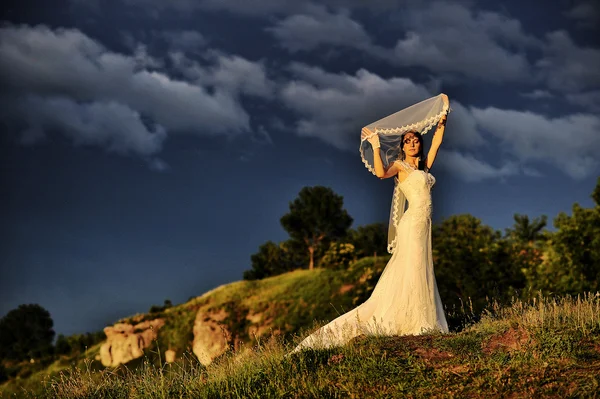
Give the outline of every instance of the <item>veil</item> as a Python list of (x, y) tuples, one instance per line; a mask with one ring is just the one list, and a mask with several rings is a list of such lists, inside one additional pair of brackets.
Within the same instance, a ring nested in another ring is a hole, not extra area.
[[(386, 170), (399, 157), (400, 153), (402, 134), (408, 131), (415, 131), (425, 135), (449, 110), (449, 106), (444, 103), (442, 94), (425, 100), (376, 121), (366, 126), (373, 134), (361, 133), (360, 154), (366, 168), (375, 175), (373, 149), (368, 139), (375, 134), (379, 135), (381, 157)], [(388, 252), (393, 253), (396, 242), (396, 227), (405, 212), (406, 204), (406, 199), (399, 185), (398, 179), (394, 178), (395, 185), (390, 214), (388, 234)]]

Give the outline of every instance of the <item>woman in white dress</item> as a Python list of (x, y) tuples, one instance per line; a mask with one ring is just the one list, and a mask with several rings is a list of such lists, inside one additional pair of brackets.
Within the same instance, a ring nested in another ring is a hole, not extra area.
[[(340, 316), (304, 339), (292, 352), (308, 348), (324, 348), (343, 345), (353, 338), (361, 334), (390, 335), (416, 335), (435, 330), (448, 333), (448, 327), (439, 295), (433, 269), (431, 239), (431, 189), (436, 180), (429, 172), (434, 162), (443, 138), (446, 119), (445, 113), (439, 121), (427, 157), (423, 158), (423, 142), (422, 135), (415, 131), (408, 131), (401, 135), (401, 152), (398, 160), (384, 167), (379, 149), (379, 136), (365, 127), (362, 132), (374, 149), (374, 172), (381, 179), (394, 177), (401, 192), (395, 191), (394, 202), (398, 194), (403, 194), (409, 205), (399, 221), (393, 214), (391, 220), (395, 227), (395, 237), (389, 249), (393, 253), (369, 299), (356, 308)], [(447, 110), (448, 100), (447, 95), (441, 95)]]

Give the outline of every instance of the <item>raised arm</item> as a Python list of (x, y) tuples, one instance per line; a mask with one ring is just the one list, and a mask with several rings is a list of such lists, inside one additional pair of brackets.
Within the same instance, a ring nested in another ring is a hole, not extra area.
[[(435, 160), (440, 146), (442, 142), (447, 118), (447, 114), (442, 117), (438, 123), (434, 136), (432, 140), (432, 144), (427, 156), (426, 164), (427, 170), (430, 170)], [(443, 99), (446, 104), (449, 105), (449, 103), (447, 95), (443, 94)]]
[(379, 149), (380, 148), (379, 137), (377, 134), (373, 134), (368, 128), (363, 128), (363, 132), (367, 135), (373, 135), (367, 139), (371, 144), (373, 148), (374, 158), (374, 167), (376, 176), (380, 178), (380, 179), (389, 178), (397, 175), (399, 171), (399, 167), (396, 163), (392, 163), (387, 169), (384, 168)]

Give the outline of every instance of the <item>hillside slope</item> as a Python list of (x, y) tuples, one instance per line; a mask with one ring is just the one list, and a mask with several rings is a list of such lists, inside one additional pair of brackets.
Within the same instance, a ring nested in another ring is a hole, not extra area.
[[(312, 326), (316, 322), (329, 320), (363, 302), (370, 294), (390, 256), (364, 258), (351, 265), (348, 269), (338, 270), (327, 269), (299, 270), (257, 281), (238, 281), (218, 287), (186, 302), (157, 312), (138, 314), (116, 321), (114, 326), (131, 325), (129, 329), (156, 320), (161, 320), (161, 327), (156, 333), (156, 338), (147, 348), (143, 349), (144, 356), (128, 362), (126, 367), (133, 369), (139, 367), (145, 359), (157, 364), (164, 360), (164, 353), (169, 349), (175, 351), (177, 360), (183, 357), (197, 357), (198, 348), (219, 340), (218, 355), (229, 348), (236, 349), (243, 345), (251, 345), (263, 336), (275, 334), (288, 338)], [(58, 375), (59, 371), (74, 367), (84, 367), (91, 370), (101, 370), (105, 367), (100, 363), (101, 343), (76, 356), (64, 356), (48, 365), (35, 365), (23, 364), (19, 379), (6, 382), (0, 386), (0, 395), (20, 392), (20, 387), (34, 389), (43, 379)], [(194, 333), (194, 326), (207, 321), (217, 321), (219, 325), (212, 334), (206, 334), (207, 329)], [(119, 348), (110, 348), (113, 352)]]

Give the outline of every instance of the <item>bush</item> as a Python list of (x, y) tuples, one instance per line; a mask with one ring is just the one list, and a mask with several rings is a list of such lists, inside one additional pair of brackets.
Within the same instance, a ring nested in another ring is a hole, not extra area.
[(348, 243), (344, 243), (332, 242), (329, 248), (321, 259), (319, 264), (321, 268), (322, 267), (336, 269), (343, 268), (347, 268), (351, 262), (356, 260), (355, 252), (355, 248), (353, 244)]

